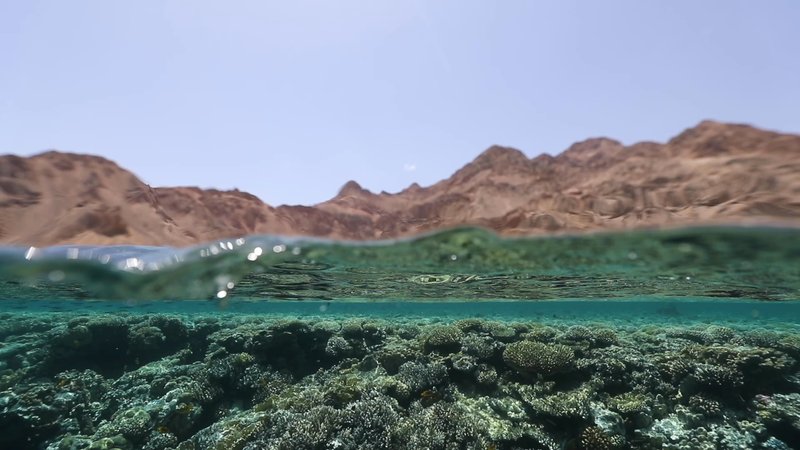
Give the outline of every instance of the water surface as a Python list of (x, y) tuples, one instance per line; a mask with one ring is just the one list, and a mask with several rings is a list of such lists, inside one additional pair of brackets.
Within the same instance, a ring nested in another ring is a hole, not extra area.
[(772, 228), (702, 228), (541, 238), (502, 239), (479, 229), (452, 230), (408, 240), (364, 243), (258, 236), (219, 241), (187, 249), (121, 246), (101, 247), (3, 248), (0, 257), (0, 447), (19, 449), (525, 449), (800, 449), (800, 230)]

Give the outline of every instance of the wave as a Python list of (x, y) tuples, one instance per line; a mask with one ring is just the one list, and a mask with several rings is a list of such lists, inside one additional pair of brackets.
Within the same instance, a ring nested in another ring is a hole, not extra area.
[(233, 299), (262, 300), (406, 300), (525, 300), (654, 297), (695, 298), (699, 297), (786, 300), (800, 300), (800, 272), (796, 267), (800, 252), (800, 229), (726, 227), (659, 230), (548, 237), (502, 238), (484, 230), (467, 228), (448, 230), (404, 240), (354, 242), (261, 235), (217, 241), (188, 248), (125, 246), (64, 246), (44, 248), (0, 247), (0, 299), (168, 300), (199, 299), (226, 301)]

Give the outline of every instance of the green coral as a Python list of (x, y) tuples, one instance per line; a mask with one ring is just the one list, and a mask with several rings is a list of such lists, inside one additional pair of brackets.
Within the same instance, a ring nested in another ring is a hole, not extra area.
[(800, 435), (800, 393), (793, 393), (789, 394), (777, 394), (770, 396), (760, 396), (756, 398), (755, 403), (757, 415), (768, 427), (777, 428), (783, 427), (791, 431), (796, 435)]
[(435, 326), (427, 332), (425, 337), (424, 344), (426, 351), (435, 351), (443, 353), (451, 353), (456, 351), (460, 348), (462, 339), (464, 335), (460, 328), (450, 325)]
[(426, 363), (413, 361), (403, 364), (400, 368), (396, 379), (408, 386), (413, 393), (418, 393), (430, 389), (447, 381), (447, 368), (441, 361), (434, 361)]
[(395, 343), (389, 344), (374, 353), (376, 359), (385, 370), (390, 374), (396, 374), (401, 366), (405, 363), (414, 360), (420, 354), (419, 350), (401, 342), (397, 342)]
[(486, 364), (480, 364), (475, 374), (475, 380), (478, 384), (489, 387), (494, 386), (498, 381), (498, 375), (496, 370), (493, 366)]
[(507, 345), (503, 353), (503, 359), (506, 364), (520, 372), (527, 374), (535, 373), (547, 376), (560, 373), (567, 372), (574, 368), (575, 358), (573, 350), (567, 346), (559, 344), (545, 344), (529, 341), (522, 341)]
[(608, 407), (612, 410), (616, 411), (623, 415), (631, 415), (637, 413), (649, 412), (650, 409), (649, 405), (648, 396), (642, 393), (636, 392), (629, 392), (610, 398), (607, 402)]
[(463, 338), (461, 348), (464, 353), (475, 357), (481, 360), (487, 360), (493, 358), (500, 348), (499, 344), (491, 338), (487, 336), (480, 336), (472, 334), (468, 334)]
[(523, 337), (528, 340), (543, 342), (551, 342), (558, 333), (556, 329), (550, 326), (544, 325), (536, 325), (524, 333)]
[(609, 328), (604, 327), (600, 327), (593, 330), (593, 339), (595, 347), (605, 347), (619, 344), (619, 339), (617, 333), (613, 330)]
[(503, 342), (509, 342), (515, 339), (517, 333), (516, 329), (512, 327), (499, 322), (492, 321), (484, 324), (484, 328), (493, 338)]
[(325, 353), (333, 359), (340, 359), (348, 356), (354, 353), (354, 349), (347, 340), (340, 336), (333, 336), (326, 342)]
[(204, 429), (194, 436), (189, 441), (185, 441), (178, 446), (176, 450), (191, 450), (195, 449), (214, 450), (242, 450), (249, 441), (259, 432), (264, 429), (269, 417), (263, 412), (248, 412), (223, 419)]
[(476, 447), (481, 449), (505, 448), (497, 443), (524, 441), (537, 444), (536, 448), (552, 450), (561, 449), (555, 440), (548, 435), (543, 426), (529, 422), (527, 413), (523, 403), (510, 397), (497, 398), (489, 397), (459, 397), (458, 402), (475, 422), (483, 427), (490, 443), (483, 447)]
[(477, 444), (476, 448), (488, 448), (491, 440), (485, 435), (485, 431), (488, 427), (481, 417), (471, 414), (470, 410), (460, 403), (451, 403), (439, 402), (427, 408), (421, 408), (415, 405), (412, 409), (412, 414), (400, 421), (397, 428), (395, 439), (403, 445), (397, 448), (418, 449), (439, 449), (443, 450), (453, 448), (450, 443), (457, 442), (473, 442)]
[(568, 341), (575, 341), (577, 342), (584, 341), (588, 342), (593, 340), (594, 333), (592, 331), (589, 327), (581, 325), (572, 325), (562, 334), (561, 339)]
[(624, 443), (619, 436), (608, 436), (601, 428), (594, 426), (590, 426), (583, 430), (579, 438), (579, 446), (581, 450), (614, 450), (620, 448)]
[(706, 331), (713, 342), (726, 343), (731, 342), (737, 338), (736, 331), (729, 327), (723, 326), (711, 326), (706, 329)]
[(123, 411), (113, 417), (114, 428), (121, 434), (131, 441), (140, 441), (148, 432), (152, 428), (151, 423), (151, 416), (143, 407), (135, 407)]
[(477, 367), (477, 361), (474, 357), (460, 353), (454, 355), (451, 359), (451, 364), (454, 371), (460, 373), (464, 375), (471, 375), (476, 371)]
[(88, 448), (88, 450), (132, 450), (133, 448), (130, 442), (121, 435), (116, 435), (111, 437), (104, 437), (92, 442)]
[(690, 398), (688, 404), (690, 409), (694, 412), (708, 418), (721, 416), (723, 411), (721, 403), (714, 399), (701, 395), (696, 395), (691, 397)]
[(468, 318), (466, 319), (462, 319), (454, 322), (453, 325), (459, 328), (464, 332), (473, 332), (482, 331), (484, 322), (482, 320), (475, 318)]
[[(737, 390), (744, 384), (743, 375), (736, 369), (724, 366), (719, 366), (708, 364), (700, 364), (696, 366), (691, 378), (699, 384), (701, 389), (712, 392), (722, 394)], [(685, 380), (684, 386), (687, 384)]]
[(515, 393), (531, 410), (535, 416), (541, 416), (553, 418), (564, 418), (588, 420), (591, 414), (590, 405), (590, 401), (594, 393), (590, 387), (586, 386), (570, 391), (558, 391), (554, 393), (544, 395), (540, 390), (533, 386), (525, 385), (518, 385), (511, 389), (516, 392)]

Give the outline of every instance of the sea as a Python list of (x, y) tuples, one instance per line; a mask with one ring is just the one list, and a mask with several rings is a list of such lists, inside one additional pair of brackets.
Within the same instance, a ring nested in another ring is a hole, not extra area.
[(359, 242), (276, 236), (243, 236), (186, 248), (127, 246), (2, 247), (0, 260), (0, 450), (35, 450), (478, 449), (604, 450), (609, 449), (800, 449), (800, 229), (769, 227), (700, 227), (540, 237), (500, 237), (483, 229), (459, 228), (398, 240)]

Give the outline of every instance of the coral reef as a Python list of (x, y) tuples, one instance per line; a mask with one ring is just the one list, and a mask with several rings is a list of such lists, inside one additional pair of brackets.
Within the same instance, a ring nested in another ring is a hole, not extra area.
[(384, 449), (720, 449), (800, 449), (800, 338), (790, 331), (756, 331), (725, 326), (612, 327), (608, 325), (492, 321), (474, 318), (445, 323), (432, 320), (318, 317), (298, 318), (236, 315), (185, 316), (158, 314), (41, 314), (30, 316), (5, 314), (0, 359), (0, 447), (19, 450)]
[(503, 359), (508, 365), (522, 373), (532, 373), (546, 376), (568, 371), (572, 368), (574, 361), (574, 352), (570, 347), (558, 344), (545, 344), (529, 341), (521, 341), (507, 345), (503, 353)]

